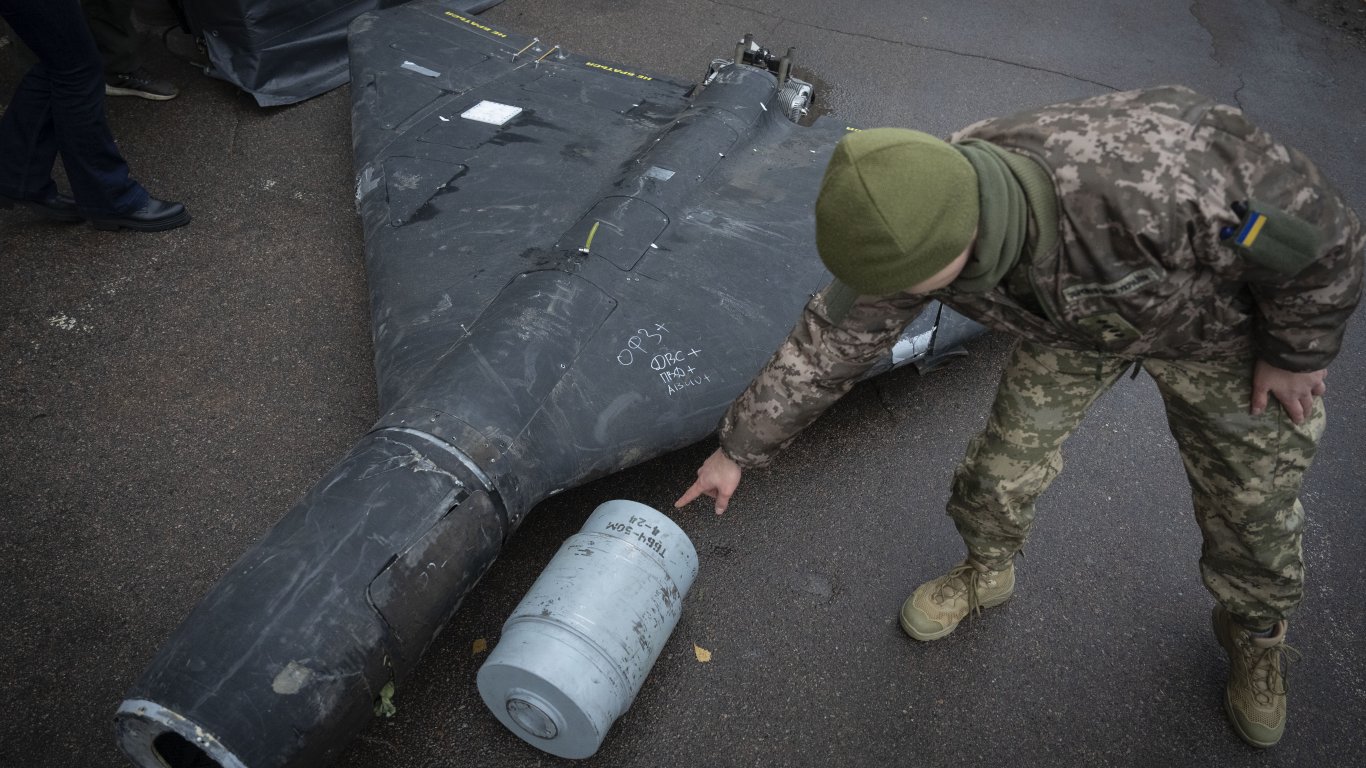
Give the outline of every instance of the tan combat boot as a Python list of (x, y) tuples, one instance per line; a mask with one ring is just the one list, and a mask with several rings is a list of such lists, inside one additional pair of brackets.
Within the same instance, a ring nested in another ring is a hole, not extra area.
[(940, 639), (950, 634), (965, 617), (972, 613), (1002, 604), (1012, 595), (1015, 583), (1013, 562), (1008, 562), (1003, 568), (994, 569), (976, 562), (969, 558), (949, 571), (946, 575), (921, 585), (904, 603), (900, 613), (900, 623), (903, 630), (914, 639), (925, 641)]
[(1284, 734), (1287, 712), (1286, 678), (1282, 666), (1282, 653), (1288, 662), (1300, 659), (1299, 652), (1285, 643), (1287, 622), (1276, 622), (1269, 637), (1257, 637), (1235, 621), (1232, 615), (1221, 606), (1216, 606), (1213, 612), (1214, 632), (1220, 644), (1230, 656), (1230, 670), (1224, 698), (1225, 708), (1231, 723), (1241, 738), (1255, 747), (1264, 748), (1275, 745)]

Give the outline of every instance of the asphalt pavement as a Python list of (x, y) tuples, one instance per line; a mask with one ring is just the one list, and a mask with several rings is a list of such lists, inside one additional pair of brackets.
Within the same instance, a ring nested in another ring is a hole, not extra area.
[[(589, 763), (603, 766), (1140, 765), (1356, 766), (1366, 745), (1366, 528), (1361, 517), (1366, 490), (1366, 313), (1359, 313), (1329, 377), (1329, 429), (1304, 489), (1309, 590), (1289, 638), (1305, 657), (1291, 669), (1289, 733), (1273, 751), (1246, 748), (1225, 722), (1221, 700), (1226, 662), (1209, 629), (1210, 598), (1198, 579), (1199, 540), (1179, 459), (1150, 378), (1125, 379), (1100, 401), (1066, 448), (1067, 468), (1043, 500), (1013, 601), (931, 645), (907, 640), (894, 616), (908, 591), (961, 558), (961, 544), (943, 511), (950, 475), (967, 442), (983, 423), (1010, 340), (992, 334), (970, 344), (970, 356), (924, 376), (905, 368), (861, 385), (805, 434), (772, 468), (750, 472), (725, 517), (698, 504), (674, 515), (698, 547), (702, 567), (680, 623), (633, 706)], [(174, 102), (110, 99), (110, 120), (136, 176), (157, 195), (186, 201), (196, 220), (164, 234), (103, 233), (0, 211), (0, 763), (3, 767), (124, 766), (113, 740), (112, 715), (125, 690), (203, 593), (363, 434), (377, 415), (359, 222), (353, 208), (348, 88), (268, 111), (148, 41), (151, 66), (183, 87)], [(986, 116), (1133, 87), (1181, 82), (1244, 109), (1260, 124), (1316, 161), (1360, 212), (1366, 212), (1366, 47), (1289, 2), (1060, 0), (1050, 3), (863, 0), (858, 2), (659, 0), (507, 0), (480, 19), (661, 77), (694, 81), (746, 31), (774, 50), (797, 47), (797, 75), (816, 83), (821, 111), (856, 126), (901, 125), (942, 134)], [(621, 497), (668, 509), (714, 444), (707, 441), (541, 503), (394, 699), (398, 713), (360, 732), (338, 765), (407, 768), (562, 765), (506, 732), (479, 701), (474, 676), (503, 621), (561, 543), (601, 501)], [(7, 94), (22, 70), (12, 44), (0, 36), (0, 94)]]

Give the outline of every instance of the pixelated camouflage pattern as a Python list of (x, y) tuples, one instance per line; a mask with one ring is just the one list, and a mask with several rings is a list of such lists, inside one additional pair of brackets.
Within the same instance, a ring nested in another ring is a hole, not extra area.
[(948, 510), (975, 561), (1000, 568), (1024, 547), (1035, 513), (1035, 501), (1063, 469), (1062, 445), (1098, 397), (1122, 375), (1128, 364), (1124, 359), (1098, 352), (1052, 349), (1030, 342), (1017, 344), (1002, 376), (986, 427), (970, 442), (965, 457), (955, 472)]
[[(1346, 322), (1361, 296), (1365, 234), (1356, 216), (1306, 157), (1276, 142), (1234, 110), (1179, 86), (1112, 94), (977, 123), (956, 133), (951, 139), (981, 138), (1040, 161), (1054, 177), (1060, 212), (1060, 246), (1021, 263), (995, 290), (969, 294), (950, 287), (930, 295), (987, 326), (1058, 348), (1103, 351), (1123, 358), (1230, 359), (1254, 355), (1288, 371), (1324, 369), (1338, 352)], [(721, 426), (722, 449), (743, 467), (764, 465), (884, 353), (925, 302), (918, 296), (863, 297), (838, 325), (831, 323), (819, 295), (808, 304), (790, 337), (726, 414)], [(1239, 224), (1232, 203), (1252, 199), (1264, 201), (1319, 228), (1322, 244), (1310, 265), (1292, 276), (1277, 272), (1220, 240), (1220, 228)]]
[(1169, 361), (1149, 358), (1142, 365), (1157, 383), (1165, 403), (1169, 427), (1178, 444), (1191, 488), (1195, 515), (1204, 536), (1200, 564), (1204, 584), (1218, 601), (1244, 624), (1262, 627), (1287, 618), (1302, 597), (1305, 572), (1301, 545), (1306, 514), (1298, 498), (1304, 474), (1309, 470), (1327, 422), (1323, 400), (1316, 397), (1314, 407), (1302, 424), (1294, 424), (1274, 399), (1260, 416), (1248, 413), (1254, 361)]
[[(1326, 368), (1340, 348), (1345, 323), (1360, 299), (1366, 236), (1356, 216), (1308, 158), (1278, 142), (1247, 121), (1239, 110), (1215, 103), (1181, 86), (1118, 93), (973, 124), (950, 139), (982, 138), (1038, 160), (1052, 173), (1059, 201), (1061, 245), (1054, 253), (1040, 253), (1024, 268), (1047, 322), (1041, 326), (1002, 291), (979, 296), (955, 295), (951, 287), (942, 300), (987, 325), (1014, 331), (1034, 340), (1065, 348), (1102, 350), (1130, 357), (1199, 358), (1240, 356), (1250, 351), (1277, 367), (1298, 372)], [(1232, 203), (1258, 199), (1318, 228), (1323, 240), (1306, 269), (1288, 276), (1258, 262), (1253, 254), (1220, 241), (1221, 229), (1241, 223)]]
[[(1203, 582), (1219, 603), (1245, 623), (1262, 627), (1288, 617), (1302, 598), (1304, 576), (1301, 542), (1305, 515), (1297, 497), (1302, 479), (1311, 463), (1326, 420), (1321, 398), (1303, 424), (1295, 425), (1280, 407), (1269, 407), (1261, 416), (1248, 413), (1254, 360), (1248, 357), (1234, 360), (1190, 361), (1146, 359), (1141, 364), (1157, 383), (1165, 404), (1169, 426), (1178, 444), (1192, 490), (1195, 514), (1204, 539), (1200, 564)], [(987, 426), (972, 442), (955, 476), (948, 510), (974, 559), (999, 568), (1024, 547), (1035, 515), (1035, 501), (1063, 467), (1061, 446), (1095, 400), (1126, 371), (1132, 362), (1108, 353), (1059, 349), (1024, 341), (1016, 347), (1005, 370)]]
[(831, 320), (825, 300), (831, 286), (811, 298), (794, 329), (770, 359), (761, 373), (729, 408), (721, 423), (722, 446), (727, 455), (745, 468), (765, 465), (834, 401), (846, 393), (867, 369), (889, 352), (903, 330), (927, 304), (929, 299), (905, 293), (889, 298), (859, 297), (838, 324)]

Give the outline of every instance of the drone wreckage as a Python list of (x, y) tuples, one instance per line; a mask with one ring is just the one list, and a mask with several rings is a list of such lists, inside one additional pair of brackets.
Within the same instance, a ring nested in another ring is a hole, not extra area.
[[(357, 206), (363, 221), (381, 414), (371, 430), (205, 596), (134, 683), (115, 715), (118, 743), (135, 764), (148, 768), (314, 766), (330, 763), (374, 715), (382, 691), (402, 682), (535, 504), (556, 493), (698, 441), (713, 433), (722, 413), (782, 341), (807, 299), (830, 279), (814, 251), (811, 210), (825, 164), (847, 126), (827, 119), (800, 126), (812, 89), (791, 74), (791, 54), (777, 58), (746, 37), (730, 60), (713, 61), (702, 84), (688, 87), (482, 23), (437, 0), (426, 0), (358, 17), (350, 31)], [(936, 303), (922, 315), (874, 372), (941, 359), (982, 328)]]

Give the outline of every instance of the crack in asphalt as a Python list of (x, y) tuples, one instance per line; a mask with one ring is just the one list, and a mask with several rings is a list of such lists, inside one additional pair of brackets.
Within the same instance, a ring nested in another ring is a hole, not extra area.
[(1207, 22), (1199, 0), (1192, 0), (1187, 11), (1209, 38), (1209, 58), (1217, 65), (1233, 69), (1239, 83), (1232, 95), (1232, 100), (1239, 109), (1246, 109), (1241, 100), (1241, 93), (1246, 87), (1246, 81), (1241, 72), (1224, 57), (1219, 38), (1213, 26)]
[(243, 118), (241, 111), (236, 111), (234, 117), (234, 122), (227, 143), (226, 157), (232, 157), (235, 151), (242, 125)]
[(1223, 60), (1218, 45), (1218, 41), (1213, 29), (1205, 20), (1202, 14), (1199, 0), (1193, 0), (1188, 7), (1188, 12), (1200, 28), (1205, 32), (1209, 39), (1210, 54), (1209, 55), (1212, 60), (1220, 64), (1227, 64)]
[(981, 54), (887, 38), (869, 34), (836, 29), (798, 20), (736, 3), (725, 2), (721, 0), (707, 0), (713, 4), (775, 18), (780, 21), (834, 34), (843, 35), (887, 44), (987, 61), (1039, 72), (1047, 73), (1098, 86), (1114, 91), (1120, 91), (1119, 87), (1070, 73), (1048, 68)]

